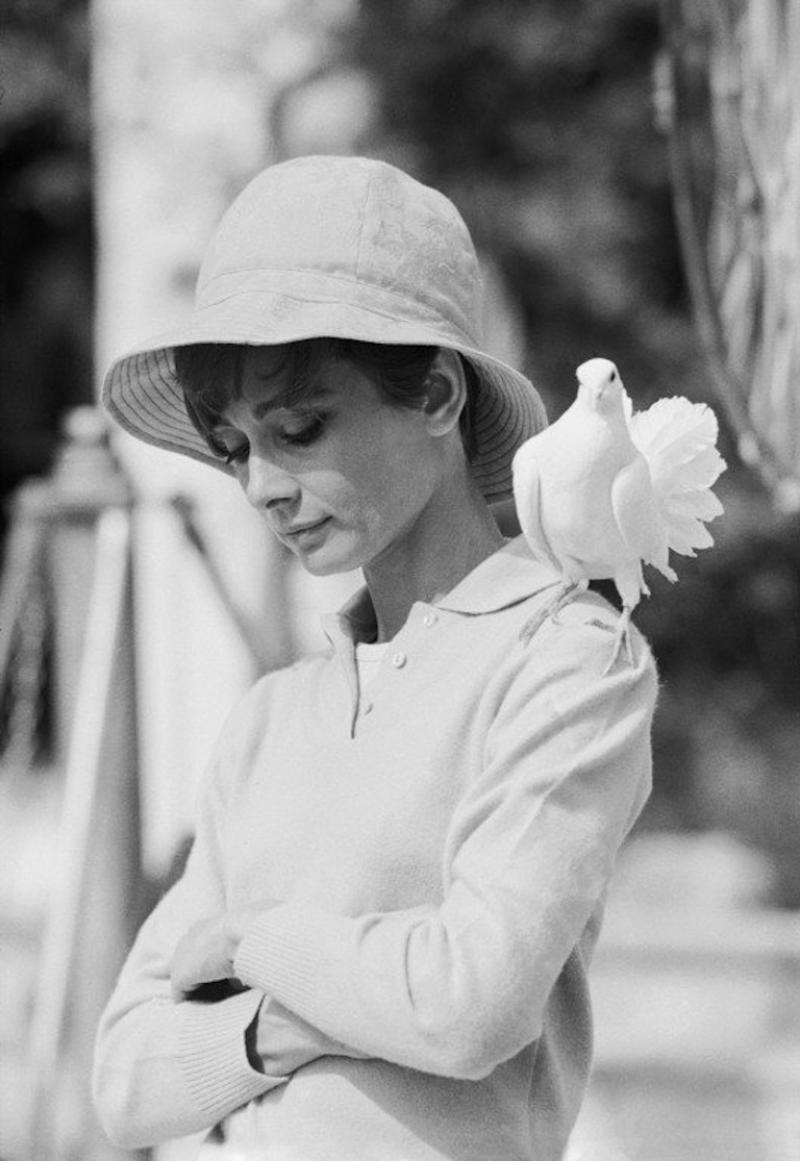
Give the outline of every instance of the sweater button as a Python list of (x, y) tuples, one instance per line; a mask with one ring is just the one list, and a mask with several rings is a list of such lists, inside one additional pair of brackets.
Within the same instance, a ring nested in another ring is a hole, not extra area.
[(397, 651), (392, 657), (392, 663), (397, 669), (401, 668), (406, 665), (407, 659), (406, 654), (401, 651)]
[(429, 628), (436, 624), (438, 619), (437, 614), (432, 611), (428, 611), (423, 618), (423, 624)]

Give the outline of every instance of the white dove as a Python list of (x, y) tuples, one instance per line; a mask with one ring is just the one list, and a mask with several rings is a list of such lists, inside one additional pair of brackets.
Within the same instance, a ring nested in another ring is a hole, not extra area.
[(520, 446), (513, 460), (513, 494), (521, 529), (533, 553), (557, 568), (566, 582), (557, 599), (525, 628), (528, 640), (545, 618), (554, 615), (593, 579), (613, 579), (623, 604), (608, 673), (624, 646), (630, 659), (629, 616), (643, 594), (649, 595), (641, 565), (651, 564), (672, 582), (678, 579), (668, 560), (670, 550), (689, 556), (714, 542), (704, 523), (723, 513), (722, 505), (710, 489), (726, 465), (715, 447), (719, 427), (710, 407), (679, 397), (661, 399), (644, 412), (635, 415), (614, 362), (594, 357), (576, 369), (579, 385), (576, 400), (556, 422)]

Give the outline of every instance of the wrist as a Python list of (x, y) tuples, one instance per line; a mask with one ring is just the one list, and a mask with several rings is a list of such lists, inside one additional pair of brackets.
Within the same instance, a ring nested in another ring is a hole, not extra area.
[(232, 967), (241, 941), (250, 922), (249, 914), (243, 910), (226, 913), (224, 928), (224, 933), (227, 957)]
[(230, 953), (231, 963), (235, 959), (239, 946), (247, 931), (255, 919), (276, 904), (272, 902), (267, 903), (263, 902), (228, 912), (226, 916), (226, 937)]

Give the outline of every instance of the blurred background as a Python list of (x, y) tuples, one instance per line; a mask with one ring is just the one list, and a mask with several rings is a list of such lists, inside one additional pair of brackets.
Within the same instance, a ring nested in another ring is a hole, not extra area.
[[(488, 345), (532, 376), (554, 419), (574, 398), (576, 364), (598, 353), (616, 360), (637, 409), (673, 393), (714, 406), (728, 468), (717, 487), (726, 515), (712, 526), (716, 547), (679, 564), (680, 584), (653, 583), (635, 618), (652, 643), (661, 672), (653, 796), (623, 855), (594, 969), (598, 1063), (569, 1161), (796, 1161), (800, 1156), (800, 679), (800, 389), (800, 0), (182, 0), (2, 0), (0, 35), (0, 552), (0, 1161), (125, 1157), (104, 1142), (86, 1102), (86, 1067), (95, 1022), (135, 926), (178, 868), (190, 834), (194, 784), (226, 712), (256, 675), (321, 644), (316, 617), (348, 596), (358, 577), (314, 581), (296, 573), (225, 480), (108, 431), (92, 404), (109, 360), (187, 313), (203, 248), (230, 199), (265, 164), (300, 154), (360, 152), (390, 160), (451, 195), (468, 222), (484, 262)], [(192, 1157), (190, 1142), (157, 1151), (159, 1157)]]

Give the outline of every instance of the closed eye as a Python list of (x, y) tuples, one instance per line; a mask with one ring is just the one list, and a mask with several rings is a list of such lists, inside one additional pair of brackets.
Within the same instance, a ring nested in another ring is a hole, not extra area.
[(301, 447), (307, 446), (315, 442), (323, 433), (328, 421), (328, 415), (317, 412), (299, 414), (297, 420), (286, 422), (279, 431), (278, 437), (284, 444)]
[[(321, 437), (329, 422), (329, 414), (305, 409), (289, 412), (282, 421), (270, 420), (265, 437), (272, 442), (273, 447), (296, 448), (300, 449), (311, 445)], [(250, 443), (241, 430), (233, 426), (221, 426), (206, 435), (207, 441), (213, 452), (228, 465), (236, 465), (246, 462), (250, 453)]]
[(246, 461), (249, 455), (249, 444), (246, 442), (234, 448), (227, 450), (224, 456), (226, 464), (235, 464)]
[(241, 440), (230, 444), (218, 435), (211, 434), (206, 438), (214, 454), (224, 461), (226, 465), (230, 465), (245, 461), (249, 454), (249, 444), (247, 440)]

